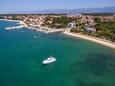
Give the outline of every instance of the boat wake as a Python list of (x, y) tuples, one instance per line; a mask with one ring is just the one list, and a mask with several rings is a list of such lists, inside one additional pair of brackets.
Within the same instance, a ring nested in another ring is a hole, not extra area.
[(19, 29), (25, 27), (22, 25), (19, 26), (9, 27), (4, 28), (6, 29), (4, 30), (10, 30), (15, 29)]

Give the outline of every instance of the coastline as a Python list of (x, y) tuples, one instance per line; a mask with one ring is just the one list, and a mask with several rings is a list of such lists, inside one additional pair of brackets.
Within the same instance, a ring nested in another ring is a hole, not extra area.
[[(52, 28), (45, 27), (41, 26), (39, 26), (39, 28), (32, 27), (28, 26), (25, 22), (20, 20), (16, 20), (4, 19), (0, 19), (1, 20), (15, 22), (20, 22), (18, 23), (22, 26), (20, 27), (19, 25), (19, 28), (23, 27), (27, 27), (29, 29), (34, 30), (38, 32), (42, 32), (47, 34), (48, 33), (52, 33), (63, 32), (63, 30), (61, 29), (55, 29), (55, 30)], [(13, 28), (15, 28), (14, 26)], [(10, 30), (9, 28), (8, 30)], [(11, 26), (11, 28), (12, 28), (12, 27)], [(16, 26), (16, 28), (17, 28), (17, 27)]]
[(80, 38), (94, 42), (95, 42), (99, 44), (103, 45), (110, 48), (115, 49), (115, 44), (111, 42), (98, 38), (90, 36), (80, 34), (71, 32), (66, 32), (68, 31), (64, 32), (62, 32), (66, 35), (67, 35)]
[(26, 25), (23, 21), (19, 20), (15, 20), (5, 19), (0, 19), (1, 20), (6, 21), (17, 22), (21, 25), (23, 25), (23, 27), (28, 27), (27, 24)]
[[(75, 33), (69, 31), (65, 31), (61, 29), (57, 30), (58, 29), (53, 30), (53, 28), (49, 28), (40, 26), (40, 28), (29, 27), (29, 26), (22, 21), (20, 20), (14, 20), (4, 19), (0, 19), (0, 20), (9, 21), (16, 22), (20, 22), (18, 23), (24, 27), (27, 27), (28, 29), (35, 30), (38, 32), (50, 33), (61, 32), (62, 32), (66, 35), (67, 35), (80, 38), (94, 42), (95, 42), (102, 45), (115, 49), (115, 44), (107, 40), (104, 40), (96, 37), (84, 35), (83, 34)], [(43, 30), (43, 28), (44, 28), (44, 29)]]
[(4, 19), (0, 19), (0, 20), (7, 21), (18, 22), (20, 22), (20, 20), (16, 20)]

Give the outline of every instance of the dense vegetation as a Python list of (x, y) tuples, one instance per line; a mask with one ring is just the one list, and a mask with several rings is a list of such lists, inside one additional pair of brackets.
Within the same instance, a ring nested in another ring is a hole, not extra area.
[(85, 23), (81, 22), (80, 19), (76, 19), (75, 24), (76, 22), (76, 28), (72, 28), (71, 31), (71, 32), (75, 32), (79, 33), (83, 32), (82, 33), (84, 32)]
[(67, 24), (73, 21), (73, 19), (71, 18), (69, 18), (65, 16), (57, 17), (50, 17), (50, 16), (46, 18), (44, 24), (45, 25), (52, 28), (65, 28), (69, 25)]
[(115, 21), (100, 21), (100, 19), (99, 18), (95, 18), (96, 25), (95, 26), (97, 29), (97, 35), (95, 36), (105, 38), (112, 41), (115, 41)]
[(113, 13), (83, 13), (83, 15), (87, 15), (96, 16), (113, 16), (115, 14)]
[(71, 32), (75, 32), (79, 33), (86, 34), (98, 37), (100, 38), (109, 40), (115, 42), (115, 21), (102, 21), (97, 17), (95, 17), (94, 20), (95, 24), (94, 28), (96, 29), (96, 33), (91, 34), (93, 33), (89, 33), (85, 32), (84, 27), (85, 24), (80, 22), (81, 21), (77, 21), (76, 24), (77, 27), (72, 29), (71, 28)]

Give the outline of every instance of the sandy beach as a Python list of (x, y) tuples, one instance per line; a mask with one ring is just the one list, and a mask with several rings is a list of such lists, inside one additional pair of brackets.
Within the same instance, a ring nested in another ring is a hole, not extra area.
[(64, 32), (64, 34), (75, 37), (77, 37), (88, 40), (98, 43), (111, 48), (115, 49), (115, 44), (111, 42), (98, 38), (85, 35), (75, 33), (69, 32), (65, 31), (67, 32)]

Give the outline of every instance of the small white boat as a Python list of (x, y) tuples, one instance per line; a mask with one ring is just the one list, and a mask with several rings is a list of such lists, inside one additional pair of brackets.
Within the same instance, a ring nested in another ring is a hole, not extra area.
[(45, 60), (41, 63), (43, 64), (48, 64), (52, 63), (56, 61), (56, 58), (52, 56), (49, 57)]

